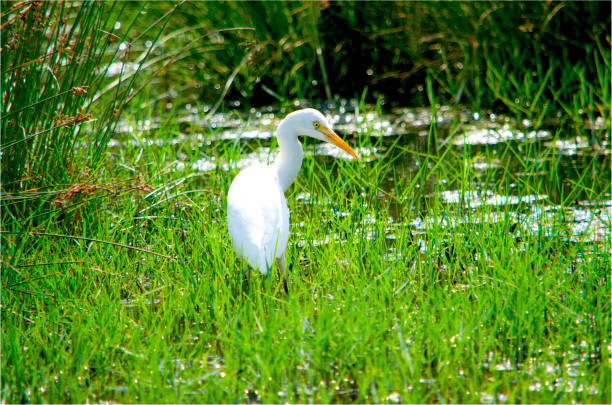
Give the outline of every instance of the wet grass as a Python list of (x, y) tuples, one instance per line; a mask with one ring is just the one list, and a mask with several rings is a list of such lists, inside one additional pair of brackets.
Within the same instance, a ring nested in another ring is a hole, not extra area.
[[(374, 118), (346, 140), (364, 155), (375, 151), (379, 156), (355, 162), (318, 155), (306, 156), (300, 177), (288, 192), (292, 226), (288, 252), (290, 295), (284, 295), (276, 271), (246, 280), (247, 265), (236, 258), (226, 232), (225, 196), (239, 159), (258, 149), (274, 158), (274, 139), (212, 141), (224, 131), (168, 121), (158, 131), (121, 135), (96, 179), (82, 181), (100, 184), (141, 176), (122, 187), (130, 191), (109, 194), (102, 189), (79, 192), (61, 209), (47, 201), (44, 223), (26, 233), (20, 224), (8, 223), (3, 226), (2, 295), (2, 397), (7, 402), (81, 402), (85, 401), (156, 402), (606, 402), (610, 400), (610, 180), (594, 181), (609, 169), (609, 157), (601, 168), (599, 155), (581, 155), (591, 163), (576, 166), (582, 176), (568, 178), (560, 196), (554, 197), (543, 178), (567, 164), (553, 138), (536, 142), (504, 142), (498, 145), (474, 147), (439, 142), (437, 155), (428, 153), (427, 138), (416, 136), (378, 137), (374, 125), (384, 119), (374, 110)], [(190, 164), (214, 155), (218, 167), (197, 173)], [(500, 168), (474, 169), (473, 162), (503, 162), (522, 158)], [(592, 214), (586, 229), (572, 215), (580, 208)], [(574, 204), (576, 192), (594, 205), (586, 207)], [(502, 203), (482, 203), (493, 192)], [(306, 151), (317, 152), (315, 143), (306, 141)]]

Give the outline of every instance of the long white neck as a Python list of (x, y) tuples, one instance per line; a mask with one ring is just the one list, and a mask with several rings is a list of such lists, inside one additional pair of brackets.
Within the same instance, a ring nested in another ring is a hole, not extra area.
[(272, 166), (276, 170), (280, 185), (284, 192), (289, 188), (296, 178), (301, 167), (303, 155), (303, 150), (295, 132), (290, 129), (288, 125), (283, 125), (283, 121), (277, 131), (276, 135), (278, 142), (280, 152)]

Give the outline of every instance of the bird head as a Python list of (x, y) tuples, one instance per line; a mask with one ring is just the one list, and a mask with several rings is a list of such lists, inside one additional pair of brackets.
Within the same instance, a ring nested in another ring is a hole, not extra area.
[(281, 126), (286, 125), (293, 128), (297, 135), (308, 136), (326, 142), (332, 143), (346, 152), (357, 160), (357, 156), (353, 150), (333, 131), (332, 126), (324, 115), (315, 109), (307, 108), (290, 113), (281, 123)]

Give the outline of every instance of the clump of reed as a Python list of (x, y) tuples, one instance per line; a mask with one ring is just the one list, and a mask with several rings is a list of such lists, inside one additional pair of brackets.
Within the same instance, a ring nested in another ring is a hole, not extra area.
[[(2, 105), (0, 109), (2, 139), (0, 148), (2, 155), (1, 164), (2, 202), (6, 219), (25, 219), (43, 203), (54, 199), (49, 197), (78, 186), (76, 179), (86, 177), (82, 174), (96, 170), (103, 158), (107, 142), (117, 123), (117, 117), (134, 94), (135, 80), (142, 67), (148, 60), (149, 52), (145, 52), (130, 66), (123, 62), (133, 59), (133, 44), (139, 44), (138, 37), (131, 34), (132, 24), (142, 14), (137, 9), (130, 12), (131, 23), (122, 27), (117, 18), (132, 6), (126, 3), (88, 2), (83, 3), (23, 1), (10, 3), (2, 10)], [(118, 78), (109, 84), (110, 68), (118, 69)], [(164, 27), (149, 30), (160, 33)]]

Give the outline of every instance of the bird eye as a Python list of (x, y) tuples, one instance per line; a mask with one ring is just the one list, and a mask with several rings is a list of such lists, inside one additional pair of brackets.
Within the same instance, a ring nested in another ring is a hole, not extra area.
[(313, 124), (313, 125), (317, 130), (320, 126), (320, 123), (318, 121), (314, 121)]

